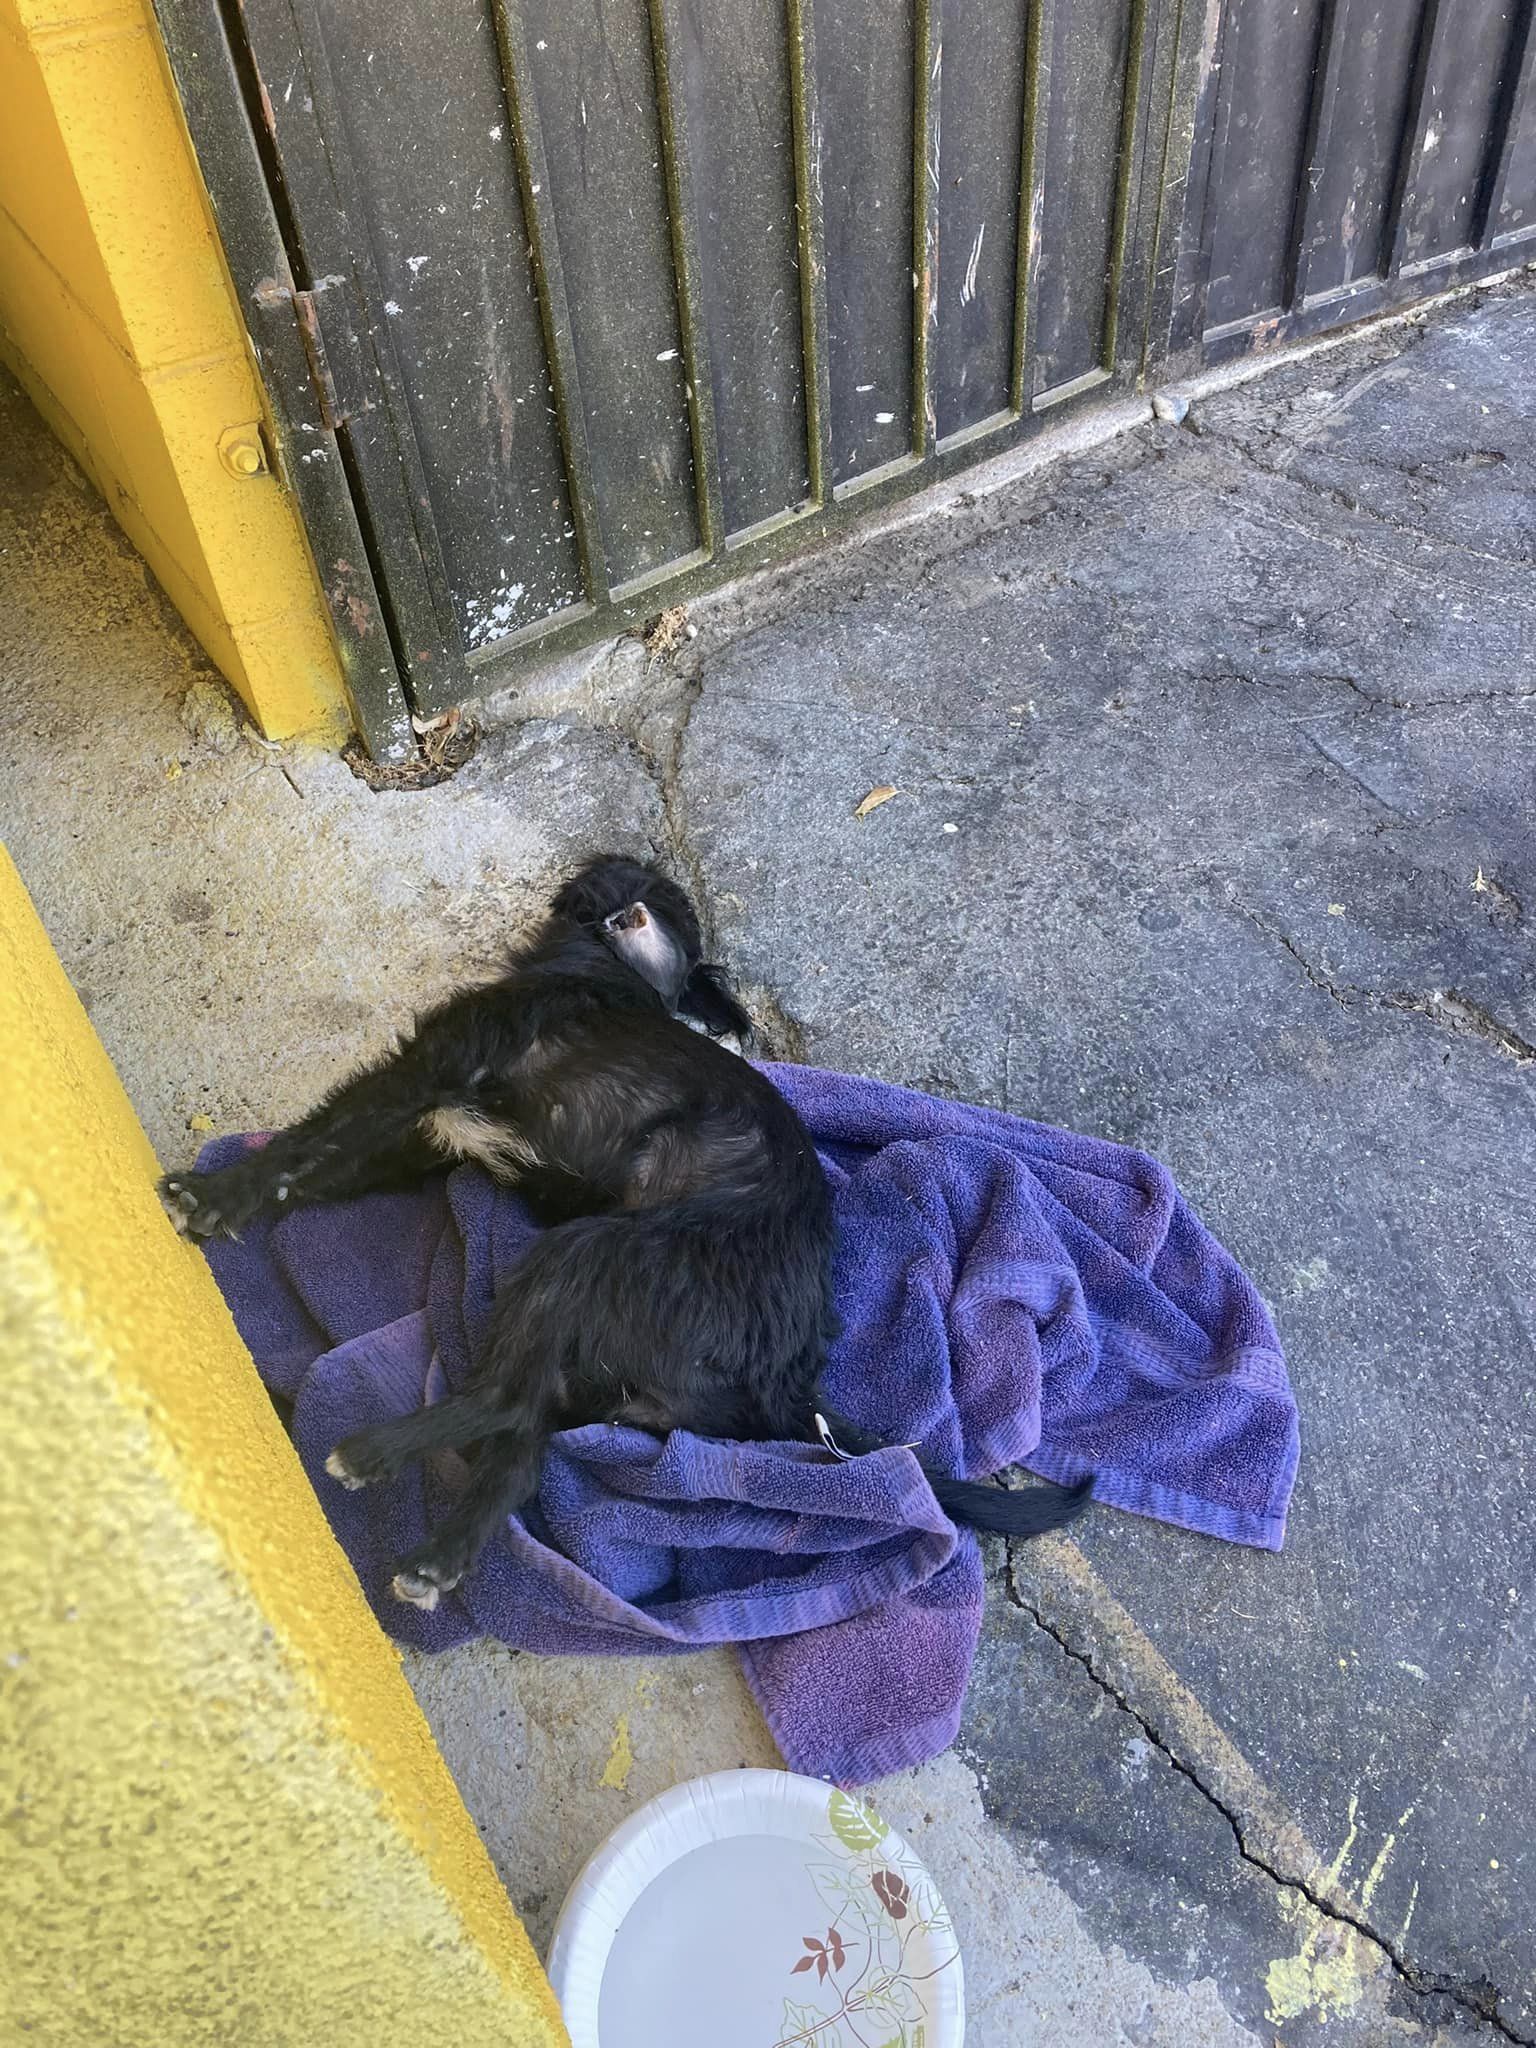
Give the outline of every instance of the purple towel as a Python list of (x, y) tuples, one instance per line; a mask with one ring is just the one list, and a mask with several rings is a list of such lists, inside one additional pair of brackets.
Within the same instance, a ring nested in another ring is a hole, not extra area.
[[(536, 1231), (519, 1201), (469, 1166), (413, 1190), (260, 1219), (240, 1242), (207, 1247), (215, 1275), (269, 1386), (294, 1401), (293, 1434), (308, 1473), (380, 1619), (401, 1640), (436, 1650), (485, 1634), (540, 1652), (663, 1653), (734, 1641), (784, 1759), (799, 1771), (856, 1785), (939, 1754), (954, 1738), (980, 1624), (984, 1583), (977, 1544), (942, 1515), (912, 1453), (899, 1447), (840, 1464), (814, 1445), (738, 1444), (595, 1425), (554, 1438), (537, 1499), (433, 1614), (396, 1602), (387, 1590), (394, 1562), (445, 1508), (466, 1469), (452, 1453), (380, 1487), (349, 1493), (324, 1473), (323, 1460), (339, 1437), (463, 1385), (498, 1281)], [(834, 1188), (838, 1226), (837, 1297), (845, 1328), (826, 1375), (833, 1406), (900, 1445), (916, 1441), (936, 1469), (978, 1477), (1017, 1463), (1058, 1482), (1096, 1473), (1098, 1501), (1257, 1547), (1279, 1549), (1298, 1456), (1297, 1415), (1274, 1327), (1255, 1288), (1179, 1196), (1165, 1168), (1133, 1149), (832, 1072), (788, 1065), (765, 1070), (808, 1124)], [(255, 1139), (222, 1139), (201, 1163), (222, 1164)]]

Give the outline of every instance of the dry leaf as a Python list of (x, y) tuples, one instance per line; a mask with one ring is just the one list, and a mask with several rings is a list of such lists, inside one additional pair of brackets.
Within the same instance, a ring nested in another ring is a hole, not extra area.
[(855, 809), (854, 816), (860, 819), (864, 818), (897, 795), (899, 790), (894, 785), (879, 785), (871, 789)]
[(190, 1131), (202, 1133), (212, 1132), (215, 1128), (214, 1119), (209, 1115), (199, 1112), (190, 1116), (187, 1121), (187, 1127)]
[(675, 605), (665, 609), (645, 623), (639, 634), (648, 658), (657, 659), (672, 655), (687, 641), (696, 638), (697, 628), (691, 623), (686, 606)]

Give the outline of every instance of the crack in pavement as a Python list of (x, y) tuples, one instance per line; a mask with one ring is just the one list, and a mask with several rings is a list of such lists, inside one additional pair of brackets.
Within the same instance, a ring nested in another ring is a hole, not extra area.
[(1436, 1022), (1444, 1022), (1455, 1033), (1476, 1038), (1523, 1066), (1536, 1062), (1536, 1046), (1502, 1023), (1484, 1008), (1452, 989), (1430, 991), (1422, 995), (1412, 992), (1371, 992), (1385, 1007), (1425, 1016)]
[(1248, 906), (1239, 901), (1230, 888), (1227, 893), (1230, 906), (1266, 938), (1281, 947), (1297, 964), (1307, 982), (1316, 989), (1327, 994), (1343, 1009), (1349, 1009), (1349, 997), (1363, 992), (1347, 983), (1342, 989), (1313, 967), (1290, 937), (1276, 926), (1272, 926)]
[(1516, 703), (1536, 698), (1536, 688), (1516, 688), (1508, 690), (1478, 690), (1451, 696), (1422, 698), (1417, 700), (1382, 694), (1368, 690), (1352, 675), (1341, 673), (1321, 676), (1320, 680), (1340, 682), (1374, 708), (1387, 708), (1413, 713), (1420, 713), (1449, 708), (1460, 708), (1475, 703)]
[(1293, 939), (1280, 928), (1271, 924), (1228, 891), (1228, 904), (1260, 933), (1292, 957), (1309, 985), (1327, 994), (1346, 1011), (1354, 1001), (1424, 1017), (1447, 1028), (1453, 1035), (1473, 1038), (1523, 1067), (1536, 1062), (1536, 1045), (1498, 1019), (1482, 1005), (1453, 988), (1412, 991), (1378, 989), (1354, 983), (1336, 983), (1307, 959)]
[[(705, 692), (701, 669), (676, 679), (677, 689), (617, 719), (611, 728), (622, 739), (656, 791), (661, 806), (663, 847), (684, 879), (700, 920), (707, 956), (718, 956), (721, 950), (712, 894), (702, 859), (689, 831), (682, 781), (682, 755), (690, 722)], [(775, 990), (760, 982), (737, 980), (737, 992), (754, 1021), (764, 1053), (796, 1064), (807, 1059), (805, 1026), (789, 1011)]]
[(1228, 1826), (1241, 1859), (1278, 1888), (1295, 1893), (1323, 1917), (1364, 1939), (1392, 1974), (1415, 1998), (1446, 2000), (1518, 2048), (1536, 2048), (1536, 2037), (1521, 2033), (1500, 2015), (1501, 1994), (1491, 1985), (1461, 1981), (1422, 1968), (1407, 1958), (1397, 1944), (1370, 1924), (1356, 1908), (1320, 1891), (1311, 1878), (1292, 1874), (1250, 1844), (1241, 1815), (1206, 1780), (1132, 1698), (1099, 1668), (1091, 1652), (1076, 1647), (1065, 1629), (1054, 1623), (1021, 1590), (1015, 1568), (1015, 1543), (1009, 1541), (1003, 1586), (1010, 1603), (1028, 1617), (1136, 1726), (1155, 1749)]
[(680, 772), (681, 756), (688, 725), (703, 693), (702, 676), (676, 676), (672, 690), (617, 714), (614, 726), (655, 788), (661, 805), (665, 845), (688, 880), (701, 921), (706, 921), (708, 910), (700, 862), (690, 840), (683, 804)]

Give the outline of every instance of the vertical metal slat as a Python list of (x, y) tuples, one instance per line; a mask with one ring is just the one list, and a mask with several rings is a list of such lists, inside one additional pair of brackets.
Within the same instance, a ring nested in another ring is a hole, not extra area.
[(1174, 313), (1179, 254), (1184, 220), (1199, 209), (1193, 197), (1198, 138), (1198, 72), (1191, 61), (1201, 45), (1191, 32), (1196, 16), (1194, 0), (1167, 0), (1158, 10), (1147, 92), (1147, 142), (1140, 185), (1139, 218), (1133, 234), (1141, 280), (1139, 382), (1155, 376), (1167, 354)]
[[(367, 514), (368, 533), (396, 636), (397, 653), (414, 692), (435, 685), (441, 675), (463, 685), (462, 644), (437, 535), (427, 504), (424, 476), (394, 346), (376, 310), (384, 299), (366, 237), (360, 186), (339, 119), (337, 94), (317, 16), (307, 0), (250, 0), (240, 15), (268, 132), (292, 183), (308, 203), (292, 209), (299, 282), (322, 281), (331, 293), (344, 293), (345, 318), (333, 317), (327, 340), (331, 363), (350, 398), (342, 452), (363, 482), (356, 495)], [(304, 93), (272, 95), (267, 79), (284, 72), (305, 82)]]
[(1536, 70), (1536, 0), (1525, 0), (1524, 7), (1517, 7), (1511, 26), (1497, 101), (1491, 125), (1488, 150), (1471, 237), (1474, 248), (1487, 249), (1498, 235), (1498, 223), (1515, 142), (1519, 113), (1532, 91)]
[[(370, 322), (365, 347), (372, 358), (387, 401), (388, 428), (404, 486), (399, 496), (409, 520), (409, 531), (394, 531), (388, 582), (398, 610), (403, 589), (409, 594), (412, 617), (399, 620), (407, 663), (430, 662), (437, 650), (418, 645), (423, 597), (441, 638), (441, 651), (457, 658), (462, 642), (448, 574), (430, 508), (425, 469), (411, 422), (406, 383), (393, 340), (377, 318)], [(366, 215), (358, 173), (345, 143), (339, 95), (314, 0), (286, 0), (308, 79), (314, 124), (345, 222), (350, 223), (349, 260), (365, 305), (378, 306), (384, 297), (362, 227)]]
[(1408, 205), (1417, 183), (1424, 150), (1426, 129), (1431, 101), (1429, 82), (1434, 73), (1437, 54), (1446, 33), (1452, 10), (1443, 0), (1425, 0), (1392, 193), (1383, 226), (1378, 271), (1388, 278), (1398, 277), (1405, 253)]
[(1026, 44), (1025, 76), (1022, 100), (1020, 186), (1016, 267), (1014, 342), (1011, 400), (1014, 412), (1029, 414), (1034, 376), (1034, 335), (1039, 273), (1052, 38), (1055, 0), (1033, 0)]
[(1297, 309), (1306, 299), (1308, 275), (1320, 228), (1318, 212), (1323, 173), (1330, 151), (1347, 28), (1348, 0), (1323, 0), (1319, 21), (1301, 174), (1295, 199), (1282, 302), (1288, 312)]
[(826, 275), (826, 250), (821, 155), (822, 136), (816, 80), (812, 0), (787, 0), (793, 156), (796, 191), (798, 253), (810, 495), (819, 507), (832, 502), (833, 466)]
[(607, 602), (611, 593), (596, 490), (587, 439), (586, 420), (540, 120), (520, 0), (493, 0), (493, 14), (544, 335), (579, 557), (588, 601), (596, 606)]
[(1213, 65), (1216, 99), (1209, 171), (1204, 192), (1197, 272), (1198, 278), (1194, 326), (1196, 339), (1204, 337), (1209, 325), (1209, 298), (1218, 222), (1224, 190), (1225, 173), (1236, 95), (1233, 61), (1235, 4), (1220, 7)]
[[(298, 429), (313, 403), (312, 372), (294, 314), (297, 299), (289, 258), (247, 112), (227, 27), (212, 0), (187, 0), (179, 6), (159, 0), (156, 13), (236, 289), (269, 397), (278, 446), (279, 471), (300, 509), (333, 620), (345, 681), (361, 734), (375, 759), (408, 759), (414, 744), (403, 683), (335, 433), (328, 428)], [(275, 315), (266, 312), (265, 284), (279, 303)]]
[(1117, 154), (1114, 225), (1112, 230), (1106, 286), (1105, 315), (1101, 339), (1100, 367), (1106, 375), (1114, 373), (1118, 349), (1120, 304), (1124, 283), (1130, 223), (1140, 170), (1136, 147), (1138, 132), (1144, 137), (1144, 125), (1139, 120), (1142, 84), (1146, 53), (1149, 0), (1133, 0), (1127, 31), (1127, 53)]
[(679, 323), (688, 382), (690, 422), (701, 542), (706, 552), (713, 557), (724, 548), (725, 528), (709, 343), (702, 309), (700, 256), (693, 186), (688, 157), (683, 97), (672, 76), (669, 0), (649, 0), (649, 14), (678, 299)]
[(939, 174), (942, 84), (942, 24), (939, 0), (915, 0), (914, 19), (913, 189), (913, 350), (912, 451), (919, 460), (932, 453), (937, 440), (935, 359), (938, 331), (939, 233)]

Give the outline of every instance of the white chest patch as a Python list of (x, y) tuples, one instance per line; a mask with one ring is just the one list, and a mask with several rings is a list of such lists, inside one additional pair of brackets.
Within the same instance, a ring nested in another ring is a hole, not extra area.
[(525, 1136), (514, 1127), (487, 1118), (471, 1108), (451, 1107), (431, 1111), (421, 1122), (422, 1133), (432, 1145), (451, 1158), (475, 1161), (500, 1178), (516, 1178), (517, 1171), (540, 1165), (539, 1154)]

